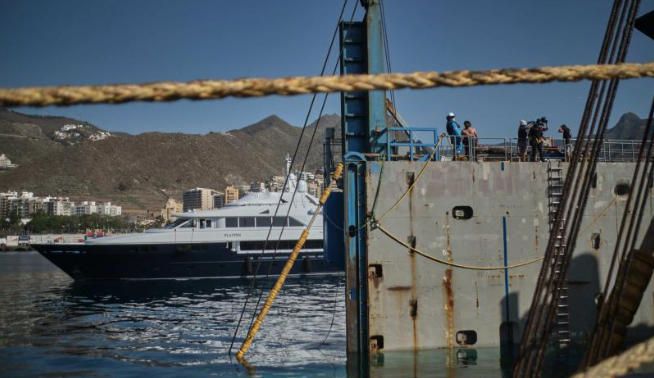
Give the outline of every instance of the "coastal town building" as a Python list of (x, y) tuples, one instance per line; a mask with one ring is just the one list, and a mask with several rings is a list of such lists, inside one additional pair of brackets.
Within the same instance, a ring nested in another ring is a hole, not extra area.
[(27, 218), (39, 213), (58, 216), (85, 215), (97, 214), (109, 216), (120, 216), (122, 213), (122, 207), (106, 202), (84, 201), (76, 204), (67, 197), (53, 197), (49, 196), (43, 197), (35, 196), (33, 192), (24, 191), (19, 193), (15, 191), (0, 193), (0, 218), (5, 219), (13, 215), (23, 218)]
[(225, 204), (228, 204), (233, 202), (239, 199), (239, 190), (237, 187), (233, 186), (230, 185), (225, 188)]
[(207, 210), (213, 208), (214, 204), (214, 195), (218, 192), (212, 189), (200, 188), (199, 187), (188, 190), (183, 193), (183, 210), (184, 212), (196, 210)]
[(120, 206), (116, 206), (111, 204), (111, 202), (101, 202), (96, 205), (97, 213), (97, 214), (101, 215), (112, 216), (120, 216), (122, 213), (122, 207)]
[(183, 211), (183, 207), (182, 204), (172, 198), (168, 198), (168, 199), (164, 207), (161, 211), (161, 216), (166, 223), (173, 221), (175, 217), (174, 215)]
[(238, 197), (239, 199), (246, 195), (247, 193), (251, 191), (252, 188), (251, 185), (247, 184), (243, 184), (238, 186), (238, 192), (239, 190)]
[(83, 201), (75, 206), (75, 215), (88, 215), (97, 213), (97, 207), (95, 201)]
[(213, 208), (222, 208), (225, 204), (225, 194), (222, 192), (216, 192), (213, 197)]
[(63, 216), (70, 216), (75, 214), (75, 203), (71, 201), (68, 197), (61, 197), (57, 198), (49, 198), (49, 200), (45, 201), (45, 210), (48, 215)]
[(4, 170), (17, 167), (17, 165), (12, 163), (10, 159), (4, 154), (0, 154), (0, 170)]
[(268, 190), (272, 192), (277, 192), (282, 191), (284, 184), (285, 180), (285, 176), (279, 176), (275, 175), (270, 178), (268, 182)]

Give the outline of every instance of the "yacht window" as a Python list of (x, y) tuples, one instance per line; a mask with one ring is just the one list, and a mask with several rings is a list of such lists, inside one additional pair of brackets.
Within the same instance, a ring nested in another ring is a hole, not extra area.
[(188, 221), (188, 219), (186, 218), (178, 218), (176, 221), (166, 226), (166, 228), (171, 229), (175, 228), (179, 226)]
[(276, 244), (276, 248), (280, 250), (288, 250), (294, 248), (294, 245), (297, 243), (290, 241), (280, 241), (278, 242), (280, 243)]
[(234, 217), (226, 217), (225, 220), (225, 226), (228, 228), (237, 228), (238, 226), (238, 218)]
[(256, 227), (270, 227), (272, 223), (271, 218), (272, 217), (256, 217)]
[(322, 249), (323, 247), (323, 240), (307, 240), (304, 247), (306, 249)]
[(189, 221), (181, 226), (181, 228), (195, 228), (196, 226), (196, 219), (190, 219)]
[(305, 225), (296, 219), (291, 217), (290, 217), (289, 218), (289, 226), (302, 226)]
[(255, 227), (255, 218), (253, 217), (240, 217), (239, 220), (239, 227), (243, 228), (244, 227)]
[(225, 228), (225, 218), (219, 218), (214, 221), (215, 228)]
[(206, 228), (212, 228), (212, 220), (208, 219), (207, 219), (205, 223)]
[[(240, 241), (240, 250), (245, 251), (245, 250), (252, 251), (259, 251), (263, 250), (264, 246), (267, 251), (276, 250), (292, 250), (297, 242), (293, 240), (270, 240), (266, 243), (265, 241)], [(307, 240), (303, 248), (304, 249), (323, 249), (323, 240)]]
[(284, 217), (273, 217), (273, 226), (276, 227), (282, 227), (287, 225), (286, 218)]

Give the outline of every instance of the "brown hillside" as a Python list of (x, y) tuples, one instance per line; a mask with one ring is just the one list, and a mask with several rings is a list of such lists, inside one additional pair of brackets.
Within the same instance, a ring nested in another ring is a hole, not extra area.
[[(134, 136), (121, 134), (98, 142), (84, 141), (71, 145), (62, 144), (51, 139), (52, 132), (65, 123), (82, 122), (59, 117), (35, 117), (36, 121), (30, 122), (32, 117), (9, 111), (11, 117), (2, 117), (6, 112), (0, 112), (0, 153), (6, 153), (19, 167), (9, 171), (0, 172), (0, 190), (28, 190), (40, 195), (64, 195), (79, 199), (109, 200), (122, 205), (128, 210), (159, 209), (169, 195), (180, 199), (182, 190), (198, 186), (221, 190), (227, 185), (263, 180), (274, 174), (282, 174), (284, 155), (293, 152), (301, 130), (273, 115), (245, 128), (224, 133), (210, 133), (206, 135), (197, 135), (162, 133), (146, 133)], [(327, 116), (322, 119), (311, 153), (307, 169), (313, 170), (322, 166), (322, 144), (325, 127), (339, 125), (339, 116)], [(301, 151), (305, 151), (313, 129), (308, 127)], [(47, 118), (49, 125), (42, 127), (36, 120)], [(15, 122), (16, 114), (21, 116), (19, 121)]]

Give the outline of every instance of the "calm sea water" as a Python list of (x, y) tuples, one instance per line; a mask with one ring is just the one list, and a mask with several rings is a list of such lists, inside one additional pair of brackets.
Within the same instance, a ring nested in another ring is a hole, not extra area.
[[(289, 280), (274, 305), (247, 358), (255, 370), (246, 370), (229, 355), (228, 351), (241, 310), (249, 291), (249, 280), (126, 281), (103, 283), (76, 283), (35, 252), (0, 253), (0, 375), (13, 377), (32, 376), (174, 376), (346, 376), (344, 288), (344, 277), (298, 278)], [(425, 376), (446, 377), (484, 377), (501, 376), (498, 350), (482, 349), (475, 351), (430, 351), (418, 353), (388, 353), (372, 362), (371, 375), (387, 377)], [(235, 344), (236, 350), (245, 334), (243, 329)], [(251, 306), (246, 313), (247, 320), (253, 310)], [(272, 280), (262, 284), (270, 288)]]

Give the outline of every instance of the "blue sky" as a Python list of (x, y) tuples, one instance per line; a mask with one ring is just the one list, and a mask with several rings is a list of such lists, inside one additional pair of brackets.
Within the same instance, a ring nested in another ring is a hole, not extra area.
[[(11, 87), (46, 85), (145, 82), (165, 80), (226, 79), (245, 77), (271, 77), (318, 74), (343, 0), (230, 1), (189, 0), (81, 1), (0, 0), (0, 86)], [(590, 64), (595, 62), (612, 2), (601, 0), (504, 1), (384, 0), (393, 71), (476, 69), (572, 64)], [(572, 84), (524, 85), (412, 91), (406, 90), (396, 92), (398, 109), (405, 119), (413, 126), (443, 128), (447, 111), (456, 112), (459, 120), (470, 119), (484, 137), (513, 136), (519, 120), (547, 116), (553, 124), (567, 123), (576, 131), (590, 82)], [(21, 108), (16, 110), (37, 114), (67, 115), (91, 122), (106, 129), (134, 133), (153, 131), (203, 133), (239, 128), (275, 113), (296, 126), (302, 123), (310, 100), (308, 96), (194, 102), (188, 101), (160, 104), (88, 105), (63, 108)], [(632, 111), (645, 118), (654, 92), (654, 79), (639, 79), (621, 82), (612, 122), (623, 112)], [(627, 60), (635, 62), (654, 61), (654, 41), (635, 31)], [(338, 95), (331, 95), (326, 113), (339, 113)], [(643, 0), (640, 15), (654, 9), (654, 0)]]

